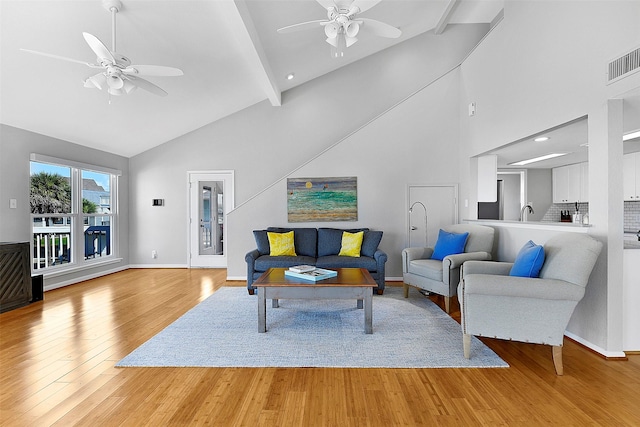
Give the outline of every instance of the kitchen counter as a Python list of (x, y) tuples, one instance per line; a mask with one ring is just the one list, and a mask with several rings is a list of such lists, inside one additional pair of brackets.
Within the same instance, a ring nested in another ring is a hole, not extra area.
[(560, 233), (570, 232), (575, 233), (587, 233), (591, 230), (591, 226), (575, 223), (536, 221), (528, 221), (522, 222), (518, 221), (490, 220), (471, 220), (467, 219), (462, 222), (489, 226), (495, 229), (493, 260), (502, 261), (513, 262), (516, 256), (525, 243), (532, 239), (537, 244), (543, 244), (550, 238)]
[(591, 225), (578, 223), (566, 222), (536, 221), (520, 221), (498, 220), (481, 219), (477, 220), (469, 219), (464, 219), (463, 222), (470, 223), (476, 223), (485, 225), (515, 228), (533, 229), (542, 230), (559, 231), (582, 232), (587, 233)]

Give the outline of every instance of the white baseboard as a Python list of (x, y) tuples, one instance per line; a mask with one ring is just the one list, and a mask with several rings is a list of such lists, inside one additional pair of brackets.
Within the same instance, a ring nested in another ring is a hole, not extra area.
[[(107, 270), (103, 270), (99, 272), (89, 274), (84, 276), (78, 277), (53, 284), (44, 286), (43, 289), (44, 292), (60, 288), (78, 283), (84, 281), (107, 275), (126, 270), (130, 268), (129, 266), (120, 266), (113, 269)], [(45, 280), (46, 282), (46, 275)]]
[(245, 281), (246, 283), (247, 278), (246, 276), (227, 276), (226, 280), (229, 281)]
[(137, 269), (155, 269), (153, 268), (161, 269), (165, 268), (166, 269), (187, 269), (189, 265), (185, 264), (132, 264), (128, 266), (128, 268)]
[(602, 355), (608, 358), (625, 358), (626, 354), (622, 351), (616, 352), (608, 351), (580, 337), (570, 332), (565, 331), (565, 335), (571, 339), (592, 350), (597, 353)]

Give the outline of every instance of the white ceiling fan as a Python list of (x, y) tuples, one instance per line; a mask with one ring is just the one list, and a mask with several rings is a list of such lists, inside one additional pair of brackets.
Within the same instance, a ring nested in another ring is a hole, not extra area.
[(105, 44), (92, 34), (83, 31), (83, 37), (96, 56), (97, 63), (92, 63), (56, 55), (25, 49), (20, 49), (23, 51), (62, 60), (83, 64), (91, 68), (100, 69), (99, 73), (89, 77), (84, 82), (84, 87), (89, 88), (106, 89), (110, 95), (121, 95), (130, 93), (139, 87), (159, 96), (166, 96), (167, 92), (149, 81), (138, 76), (153, 76), (160, 77), (179, 76), (183, 75), (183, 71), (177, 68), (154, 65), (131, 65), (131, 61), (127, 57), (116, 52), (116, 15), (122, 8), (121, 0), (103, 0), (102, 4), (112, 15), (112, 50), (108, 49)]
[(344, 48), (349, 47), (358, 41), (357, 37), (361, 28), (365, 31), (369, 31), (378, 36), (389, 38), (398, 38), (402, 34), (401, 30), (390, 25), (373, 19), (357, 17), (357, 15), (377, 5), (381, 0), (317, 0), (327, 11), (327, 20), (316, 20), (287, 26), (276, 30), (281, 34), (316, 28), (323, 27), (326, 37), (326, 42), (333, 46), (332, 57), (340, 57), (344, 55)]

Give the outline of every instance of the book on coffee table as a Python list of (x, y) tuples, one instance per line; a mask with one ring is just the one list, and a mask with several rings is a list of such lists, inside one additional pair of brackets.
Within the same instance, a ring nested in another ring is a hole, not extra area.
[(289, 270), (296, 273), (302, 273), (312, 271), (316, 269), (317, 268), (313, 265), (299, 265), (295, 266), (289, 267)]
[(314, 268), (314, 270), (304, 272), (300, 273), (295, 272), (290, 269), (284, 272), (285, 276), (293, 277), (305, 280), (309, 280), (315, 282), (337, 276), (337, 272), (335, 271), (318, 268)]

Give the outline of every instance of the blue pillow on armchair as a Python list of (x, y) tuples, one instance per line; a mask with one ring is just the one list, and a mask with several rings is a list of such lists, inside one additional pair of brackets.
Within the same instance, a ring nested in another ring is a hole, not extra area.
[(467, 232), (458, 234), (454, 233), (450, 233), (440, 229), (438, 237), (431, 259), (442, 260), (449, 255), (463, 253), (469, 233)]
[(510, 276), (514, 276), (534, 278), (539, 277), (539, 274), (545, 259), (545, 253), (542, 245), (537, 245), (533, 242), (530, 239), (522, 248), (519, 252), (510, 271)]

